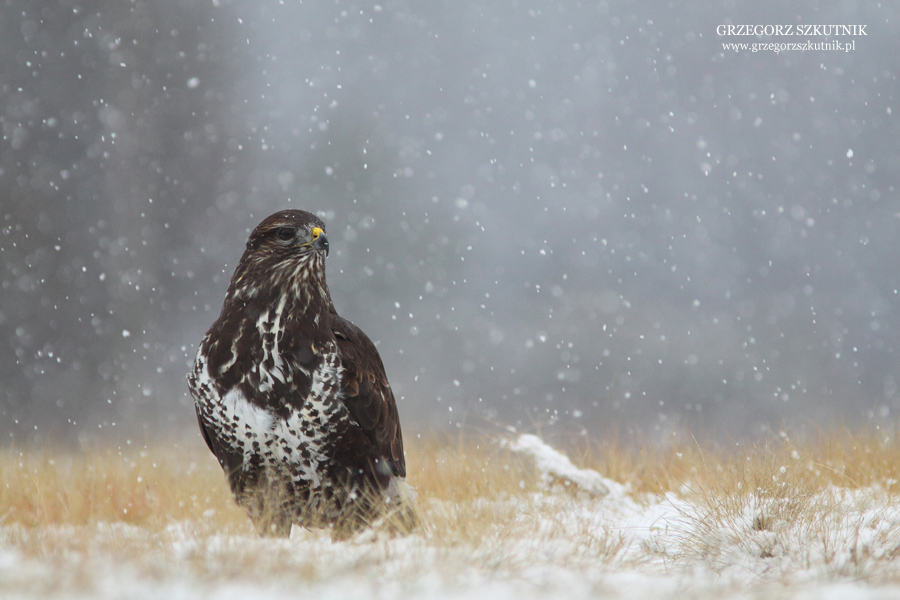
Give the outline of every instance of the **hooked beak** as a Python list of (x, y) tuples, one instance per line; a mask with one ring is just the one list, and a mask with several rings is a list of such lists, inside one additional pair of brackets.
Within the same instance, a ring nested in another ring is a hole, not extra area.
[(309, 245), (316, 251), (324, 252), (324, 253), (327, 258), (329, 251), (329, 243), (324, 231), (320, 227), (315, 227), (312, 231), (312, 239)]

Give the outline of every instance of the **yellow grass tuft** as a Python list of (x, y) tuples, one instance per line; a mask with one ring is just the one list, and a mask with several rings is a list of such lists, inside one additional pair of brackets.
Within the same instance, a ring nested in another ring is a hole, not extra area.
[(214, 516), (218, 524), (231, 527), (244, 519), (243, 512), (229, 501), (230, 493), (217, 463), (209, 454), (194, 446), (187, 450), (175, 446), (140, 449), (127, 446), (118, 448), (97, 448), (73, 452), (49, 449), (43, 450), (8, 448), (0, 452), (0, 525), (17, 524), (28, 528), (58, 525), (80, 526), (99, 523), (124, 523), (146, 527), (157, 528), (168, 522)]

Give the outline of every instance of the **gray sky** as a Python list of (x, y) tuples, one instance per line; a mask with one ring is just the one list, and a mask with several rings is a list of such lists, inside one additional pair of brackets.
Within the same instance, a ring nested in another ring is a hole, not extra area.
[[(657, 438), (682, 427), (714, 436), (750, 437), (779, 426), (892, 421), (897, 410), (898, 202), (898, 6), (855, 2), (700, 2), (684, 7), (662, 2), (487, 2), (283, 3), (260, 1), (54, 5), (28, 0), (0, 21), (0, 428), (17, 441), (144, 435), (196, 427), (184, 377), (201, 335), (215, 318), (249, 230), (270, 213), (289, 206), (318, 212), (326, 220), (332, 249), (327, 273), (336, 307), (377, 341), (408, 428), (480, 427), (492, 422), (548, 431), (641, 431)], [(803, 36), (720, 36), (717, 25), (793, 25)], [(867, 25), (838, 38), (799, 25)], [(797, 44), (781, 51), (725, 49), (725, 43)], [(837, 41), (852, 49), (809, 49), (805, 44)]]

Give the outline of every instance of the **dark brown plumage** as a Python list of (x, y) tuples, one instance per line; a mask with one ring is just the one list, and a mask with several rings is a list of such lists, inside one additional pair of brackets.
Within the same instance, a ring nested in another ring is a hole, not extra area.
[(340, 538), (387, 515), (401, 528), (414, 525), (397, 407), (380, 357), (373, 343), (359, 328), (336, 313), (325, 280), (325, 258), (329, 252), (324, 223), (312, 213), (290, 209), (269, 216), (252, 233), (229, 285), (222, 311), (201, 342), (193, 368), (188, 377), (203, 438), (224, 469), (238, 504), (244, 506), (262, 534), (289, 535), (292, 522), (308, 527), (331, 526)]

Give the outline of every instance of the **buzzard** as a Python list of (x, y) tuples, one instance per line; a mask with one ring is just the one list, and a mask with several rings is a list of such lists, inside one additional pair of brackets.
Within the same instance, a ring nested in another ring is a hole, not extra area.
[(342, 539), (384, 517), (396, 528), (409, 530), (415, 523), (410, 487), (405, 484), (406, 469), (398, 411), (381, 359), (372, 341), (356, 326), (336, 313), (325, 280), (325, 260), (329, 247), (323, 221), (307, 211), (285, 210), (267, 217), (252, 232), (229, 285), (221, 312), (202, 340), (188, 379), (202, 436), (224, 470), (237, 503), (246, 509), (261, 535), (289, 536), (293, 522), (305, 527), (331, 527), (334, 539)]

